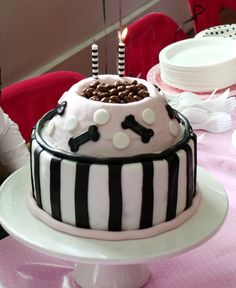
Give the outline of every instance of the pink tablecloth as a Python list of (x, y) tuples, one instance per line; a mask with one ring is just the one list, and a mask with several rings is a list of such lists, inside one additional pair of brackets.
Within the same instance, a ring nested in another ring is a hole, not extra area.
[[(198, 132), (198, 163), (206, 169), (224, 185), (229, 198), (229, 213), (223, 226), (217, 234), (202, 246), (178, 256), (152, 261), (149, 265), (152, 275), (145, 288), (168, 288), (172, 287), (179, 288), (236, 288), (236, 183), (235, 179), (236, 169), (236, 150), (231, 143), (231, 136), (234, 128), (236, 130), (236, 114), (235, 112), (233, 129), (223, 134), (213, 134), (202, 131)], [(73, 271), (74, 263), (47, 256), (43, 254), (36, 252), (19, 243), (10, 236), (0, 241), (0, 287), (5, 288), (73, 288), (77, 287), (73, 279)]]

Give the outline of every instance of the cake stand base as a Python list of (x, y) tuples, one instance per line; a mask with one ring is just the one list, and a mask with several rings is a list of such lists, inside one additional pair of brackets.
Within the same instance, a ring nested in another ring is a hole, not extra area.
[(149, 238), (143, 239), (116, 241), (109, 241), (92, 239), (77, 237), (54, 230), (33, 216), (27, 208), (26, 201), (26, 195), (30, 188), (30, 176), (29, 167), (27, 166), (13, 173), (2, 185), (0, 189), (0, 221), (5, 230), (20, 242), (42, 253), (69, 260), (75, 261), (74, 276), (75, 281), (81, 288), (139, 288), (144, 286), (149, 279), (150, 273), (147, 265), (148, 261), (159, 258), (177, 255), (194, 248), (211, 238), (220, 228), (224, 221), (228, 210), (228, 198), (221, 184), (219, 183), (202, 168), (198, 167), (198, 184), (201, 197), (199, 208), (195, 214), (181, 226), (162, 234)]
[(150, 277), (150, 272), (147, 264), (140, 264), (118, 265), (111, 265), (91, 264), (79, 263), (75, 266), (74, 273), (74, 278), (77, 284), (82, 288), (139, 288), (144, 286), (148, 281)]

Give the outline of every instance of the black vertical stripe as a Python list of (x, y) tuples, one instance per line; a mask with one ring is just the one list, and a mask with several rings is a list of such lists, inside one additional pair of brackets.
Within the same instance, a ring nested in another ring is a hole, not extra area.
[(53, 215), (51, 216), (59, 221), (63, 220), (61, 218), (61, 188), (61, 159), (59, 158), (54, 157), (51, 159), (50, 168), (50, 198), (52, 214)]
[(151, 162), (144, 162), (142, 163), (143, 171), (143, 176), (142, 197), (142, 203), (141, 212), (140, 225), (140, 229), (144, 229), (152, 226), (153, 222), (153, 210), (154, 190), (153, 186), (154, 174), (154, 169), (153, 162), (149, 161)]
[(168, 163), (168, 199), (166, 217), (166, 221), (167, 221), (171, 220), (176, 217), (176, 211), (178, 195), (178, 186), (179, 166), (179, 159), (177, 155), (178, 154), (172, 154), (166, 159)]
[(88, 204), (88, 186), (89, 178), (90, 164), (81, 163), (77, 163), (76, 168), (76, 172), (75, 193), (75, 210), (76, 226), (82, 228), (90, 229), (89, 219)]
[(122, 196), (121, 177), (121, 173), (122, 165), (117, 165), (113, 164), (115, 165), (109, 165), (109, 197), (110, 203), (109, 216), (108, 227), (110, 231), (121, 231), (122, 227)]
[(42, 151), (43, 151), (41, 147), (38, 146), (34, 151), (34, 171), (35, 187), (35, 192), (36, 202), (38, 206), (38, 207), (42, 209), (41, 191), (40, 178), (41, 180), (40, 173), (40, 155)]
[(186, 173), (187, 181), (186, 190), (187, 194), (186, 201), (186, 208), (184, 209), (188, 209), (192, 204), (193, 197), (194, 191), (194, 177), (193, 162), (193, 158), (191, 146), (187, 145), (182, 149), (186, 152), (187, 160), (187, 165), (186, 169), (187, 169)]
[(32, 147), (32, 142), (36, 140), (35, 139), (34, 137), (31, 137), (30, 145), (29, 149), (30, 153), (30, 168), (31, 182), (32, 194), (34, 199), (37, 200), (34, 198), (36, 198), (34, 194), (35, 194), (35, 191), (33, 177), (34, 169), (33, 164), (33, 160), (34, 156), (33, 158)]
[(192, 135), (192, 139), (194, 142), (194, 159), (193, 163), (194, 167), (193, 170), (194, 168), (194, 190), (193, 197), (194, 197), (196, 193), (197, 177), (197, 138), (195, 134)]

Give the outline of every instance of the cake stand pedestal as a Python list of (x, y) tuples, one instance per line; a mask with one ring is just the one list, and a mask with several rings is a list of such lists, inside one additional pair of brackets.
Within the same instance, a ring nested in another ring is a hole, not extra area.
[(209, 174), (203, 169), (198, 166), (198, 183), (201, 194), (201, 202), (198, 210), (194, 216), (178, 228), (172, 230), (157, 236), (146, 239), (118, 241), (109, 241), (89, 239), (77, 237), (56, 231), (37, 219), (28, 211), (26, 203), (26, 194), (30, 186), (30, 178), (29, 167), (26, 166), (12, 174), (3, 184), (0, 189), (0, 221), (4, 228), (16, 239), (26, 245), (36, 250), (53, 256), (76, 261), (74, 272), (74, 278), (77, 284), (83, 288), (139, 288), (146, 284), (150, 276), (150, 272), (148, 268), (147, 262), (157, 258), (177, 255), (200, 245), (204, 242), (212, 237), (219, 229), (223, 223), (228, 211), (228, 199), (223, 187)]

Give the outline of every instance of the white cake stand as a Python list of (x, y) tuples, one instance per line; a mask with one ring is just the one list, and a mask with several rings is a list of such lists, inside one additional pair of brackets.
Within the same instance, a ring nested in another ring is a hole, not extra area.
[(30, 186), (30, 182), (29, 167), (27, 166), (16, 172), (5, 181), (0, 190), (0, 221), (4, 228), (15, 238), (32, 248), (45, 253), (51, 255), (65, 259), (75, 260), (74, 278), (77, 284), (84, 288), (137, 288), (141, 287), (148, 281), (150, 274), (147, 263), (151, 259), (176, 255), (191, 249), (201, 244), (213, 236), (219, 229), (223, 223), (227, 213), (228, 207), (228, 198), (222, 186), (202, 168), (198, 168), (198, 183), (202, 194), (200, 206), (196, 214), (179, 228), (169, 231), (161, 235), (147, 239), (123, 241), (105, 241), (81, 238), (76, 237), (62, 233), (52, 229), (32, 216), (28, 210), (26, 204), (26, 194)]

